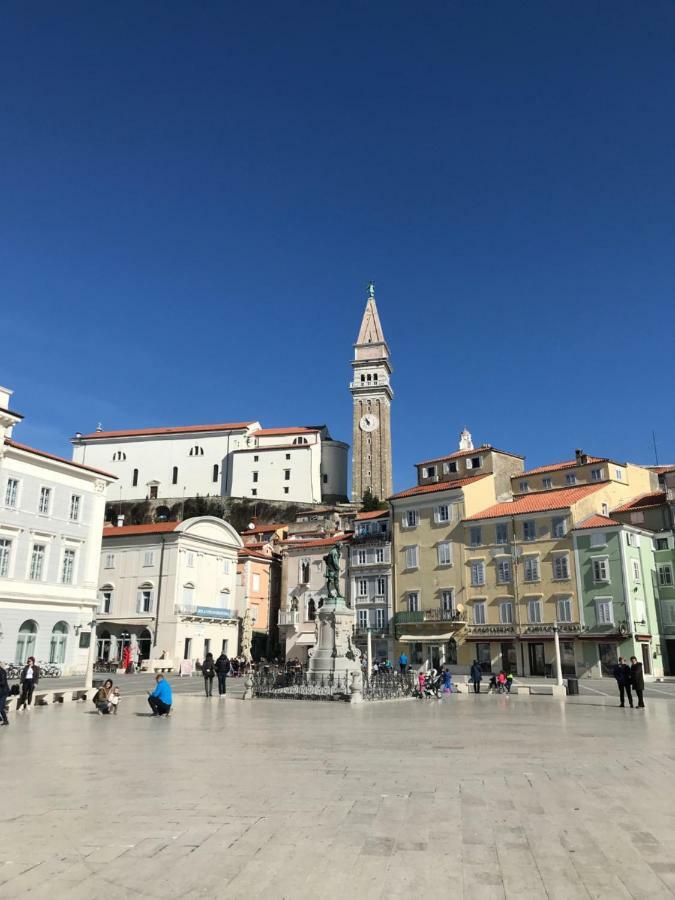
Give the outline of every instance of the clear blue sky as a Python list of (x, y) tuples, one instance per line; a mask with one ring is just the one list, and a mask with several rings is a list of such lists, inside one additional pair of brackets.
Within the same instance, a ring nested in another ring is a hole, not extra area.
[(350, 358), (371, 277), (393, 358), (395, 485), (414, 482), (413, 462), (452, 450), (465, 423), (478, 441), (525, 454), (530, 465), (571, 457), (574, 449), (652, 463), (652, 428), (656, 429), (661, 461), (675, 461), (673, 337), (675, 333), (675, 7), (670, 1), (460, 2), (160, 2), (11, 2), (3, 4), (0, 27), (0, 291), (3, 321), (0, 382), (15, 389), (15, 407), (28, 416), (15, 437), (68, 456), (73, 432), (109, 428), (259, 419), (267, 426), (327, 422), (335, 437), (351, 441)]

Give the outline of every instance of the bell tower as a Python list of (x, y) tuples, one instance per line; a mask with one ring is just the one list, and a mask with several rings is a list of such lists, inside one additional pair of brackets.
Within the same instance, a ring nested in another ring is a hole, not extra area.
[(390, 384), (391, 366), (389, 360), (389, 349), (383, 334), (375, 299), (374, 285), (371, 281), (368, 287), (368, 295), (359, 333), (354, 347), (353, 378), (350, 388), (353, 399), (352, 483), (351, 493), (353, 502), (359, 502), (367, 489), (382, 500), (392, 495), (392, 465), (390, 411), (393, 394)]

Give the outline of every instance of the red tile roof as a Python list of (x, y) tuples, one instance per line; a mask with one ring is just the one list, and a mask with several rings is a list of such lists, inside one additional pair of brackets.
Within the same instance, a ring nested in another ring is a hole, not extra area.
[(658, 507), (665, 503), (667, 498), (665, 492), (651, 492), (639, 496), (616, 508), (611, 512), (626, 512)]
[(264, 524), (257, 525), (253, 528), (247, 528), (241, 532), (242, 536), (249, 534), (251, 534), (274, 531), (283, 528), (288, 528), (288, 524), (276, 523), (262, 523)]
[(383, 510), (378, 510), (366, 512), (359, 512), (356, 516), (356, 520), (361, 521), (375, 519), (385, 517), (389, 515), (389, 509)]
[[(568, 461), (536, 467), (521, 473), (516, 473), (513, 477), (520, 478), (531, 475), (567, 469), (577, 467), (576, 459)], [(595, 463), (608, 462), (610, 459), (586, 455), (586, 463), (583, 465)]]
[(254, 436), (286, 436), (312, 434), (316, 434), (321, 430), (320, 427), (300, 426), (296, 427), (264, 428), (258, 429), (251, 434)]
[(490, 451), (503, 454), (517, 458), (524, 459), (524, 456), (506, 451), (501, 450), (489, 444), (484, 444), (471, 450), (459, 450), (447, 455), (423, 461), (414, 465), (418, 466), (422, 466), (468, 456), (472, 456), (484, 451)]
[(451, 490), (464, 487), (483, 478), (487, 477), (487, 473), (480, 475), (459, 479), (453, 481), (441, 482), (413, 487), (393, 495), (388, 499), (393, 500), (425, 494)]
[(579, 524), (575, 526), (574, 530), (581, 530), (598, 528), (602, 527), (621, 526), (623, 523), (617, 521), (603, 515), (596, 514), (591, 516)]
[(261, 549), (256, 550), (250, 546), (243, 548), (238, 549), (238, 557), (248, 557), (269, 563), (274, 561), (275, 557), (266, 555)]
[(115, 527), (113, 526), (103, 528), (103, 538), (120, 537), (124, 537), (147, 534), (160, 533), (165, 533), (174, 531), (181, 523), (173, 520), (172, 522), (152, 523), (137, 525)]
[(592, 484), (518, 496), (513, 501), (499, 503), (471, 516), (467, 517), (464, 521), (477, 520), (518, 515), (543, 511), (568, 508), (578, 501), (599, 490), (604, 484)]
[(666, 465), (656, 465), (646, 466), (646, 468), (658, 474), (663, 474), (675, 471), (675, 464), (670, 464)]
[(341, 533), (337, 533), (329, 538), (305, 540), (299, 539), (288, 539), (282, 542), (288, 549), (307, 549), (331, 546), (336, 543), (351, 541), (352, 536)]
[(5, 438), (5, 445), (10, 446), (16, 449), (65, 464), (80, 469), (102, 475), (112, 480), (117, 480), (117, 476), (102, 470), (72, 461), (67, 459), (29, 446), (15, 441), (10, 438)]
[(196, 433), (239, 430), (244, 430), (254, 423), (251, 421), (245, 422), (184, 426), (163, 427), (112, 431), (100, 431), (82, 435), (70, 440), (89, 440), (143, 436), (156, 436), (185, 433)]

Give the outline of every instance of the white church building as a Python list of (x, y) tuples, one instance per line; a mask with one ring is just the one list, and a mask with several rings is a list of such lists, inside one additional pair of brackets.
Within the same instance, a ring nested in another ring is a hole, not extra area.
[(113, 473), (117, 479), (107, 492), (107, 500), (179, 499), (183, 497), (216, 496), (292, 502), (306, 504), (342, 501), (347, 499), (347, 468), (348, 444), (332, 439), (326, 426), (303, 426), (279, 428), (264, 428), (256, 421), (233, 423), (110, 431), (98, 430), (89, 434), (77, 433), (72, 440), (74, 461), (82, 465), (101, 467)]

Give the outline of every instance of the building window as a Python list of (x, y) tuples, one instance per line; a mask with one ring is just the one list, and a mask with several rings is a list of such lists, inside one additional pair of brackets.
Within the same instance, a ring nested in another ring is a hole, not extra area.
[(230, 560), (228, 559), (223, 559), (223, 574), (229, 575), (230, 573)]
[(284, 494), (289, 494), (289, 487), (285, 486), (283, 489)]
[(480, 526), (472, 526), (470, 529), (470, 545), (473, 547), (481, 546), (482, 542), (482, 530)]
[(621, 481), (623, 480), (623, 473), (621, 469), (620, 468), (616, 468), (615, 470), (615, 474), (616, 480)]
[(309, 443), (307, 439), (307, 438), (301, 436), (293, 439), (292, 443), (295, 445), (306, 445)]
[[(292, 459), (291, 458), (291, 454), (290, 453), (286, 453), (285, 455), (285, 459), (288, 460)], [(255, 458), (254, 456), (254, 461), (257, 461), (258, 459), (257, 455)]]
[(590, 538), (590, 547), (602, 547), (607, 545), (606, 536), (604, 532), (592, 532)]
[(112, 609), (113, 593), (112, 589), (104, 589), (102, 592), (102, 597), (101, 612), (106, 614), (110, 613)]
[(309, 584), (310, 580), (310, 559), (302, 559), (300, 567), (300, 584)]
[(561, 538), (565, 536), (567, 532), (567, 526), (566, 517), (562, 516), (553, 517), (552, 522), (552, 536), (556, 538)]
[(452, 565), (452, 544), (449, 542), (442, 542), (437, 545), (437, 550), (438, 564), (443, 566)]
[(441, 592), (441, 607), (444, 611), (449, 612), (453, 612), (454, 608), (454, 589), (447, 589)]
[(641, 569), (639, 560), (633, 558), (632, 562), (633, 576), (633, 580), (639, 583), (641, 580)]
[(556, 580), (565, 580), (569, 578), (569, 558), (567, 554), (555, 556), (553, 559), (553, 578)]
[(259, 456), (258, 455), (254, 455), (253, 457), (253, 461), (256, 462), (260, 461), (259, 460)]
[(34, 544), (32, 550), (29, 574), (30, 580), (37, 581), (42, 580), (43, 576), (44, 565), (46, 549), (45, 545), (39, 544)]
[(500, 545), (504, 545), (508, 543), (508, 525), (505, 523), (500, 523), (496, 525), (495, 534), (495, 543)]
[(408, 612), (419, 612), (419, 593), (415, 591), (412, 592), (408, 592), (407, 596)]
[(69, 513), (69, 517), (71, 522), (78, 522), (80, 518), (81, 506), (81, 495), (71, 495), (70, 508)]
[(599, 599), (596, 602), (597, 618), (598, 624), (614, 624), (613, 609), (613, 603), (611, 599)]
[(484, 625), (486, 622), (486, 605), (485, 601), (479, 601), (473, 603), (473, 624), (478, 625)]
[(673, 586), (673, 569), (671, 564), (662, 564), (658, 566), (658, 575), (659, 585), (664, 586)]
[(291, 476), (291, 470), (289, 469), (284, 469), (284, 479), (285, 481), (289, 481)]
[(436, 467), (434, 466), (423, 467), (422, 474), (422, 478), (430, 478), (436, 476)]
[(520, 492), (523, 493), (528, 491), (529, 489), (529, 485), (527, 481), (520, 481), (519, 488)]
[(437, 507), (436, 512), (436, 523), (447, 523), (450, 519), (449, 506), (444, 504)]
[(358, 609), (358, 627), (361, 629), (368, 629), (368, 610), (364, 609)]
[(194, 567), (194, 552), (190, 551), (189, 550), (186, 554), (186, 566), (191, 568)]
[(357, 585), (358, 593), (359, 597), (368, 597), (368, 579), (357, 579)]
[(577, 481), (575, 473), (569, 473), (565, 475), (566, 484), (571, 486), (575, 485)]
[(212, 479), (213, 483), (217, 483), (219, 478), (219, 467), (218, 463), (213, 465), (212, 474)]
[(385, 610), (381, 608), (375, 609), (375, 625), (378, 630), (382, 630), (385, 626)]
[(591, 470), (590, 474), (591, 476), (591, 481), (602, 481), (602, 468), (596, 468)]
[(14, 478), (9, 478), (6, 483), (5, 498), (5, 506), (9, 508), (16, 508), (18, 499), (18, 493), (19, 481)]
[(603, 502), (601, 505), (601, 514), (606, 517), (609, 515), (609, 508), (607, 503)]
[(497, 562), (497, 583), (502, 584), (511, 582), (512, 578), (511, 560), (507, 559), (499, 559)]
[(507, 625), (513, 624), (513, 605), (511, 601), (502, 601), (499, 605), (499, 614), (500, 624)]
[(531, 624), (540, 624), (542, 620), (541, 613), (541, 603), (539, 599), (530, 599), (527, 604), (528, 614), (528, 622)]
[(134, 487), (138, 485), (139, 473), (139, 471), (136, 467), (133, 471), (132, 480), (132, 486), (135, 486)]
[(572, 599), (568, 597), (566, 598), (562, 598), (557, 601), (557, 621), (561, 623), (572, 623)]
[(75, 549), (65, 549), (63, 555), (62, 563), (61, 580), (62, 584), (72, 584), (73, 582), (75, 558)]
[(523, 523), (523, 540), (527, 542), (536, 540), (536, 524), (535, 520), (525, 520)]
[(260, 573), (252, 573), (252, 592), (260, 592)]
[(375, 548), (375, 563), (384, 563), (384, 548)]
[(626, 532), (626, 539), (627, 545), (634, 548), (638, 546), (637, 535), (633, 532)]
[(477, 469), (481, 467), (481, 456), (467, 458), (465, 464), (467, 469)]
[(378, 597), (386, 597), (386, 577), (378, 577), (376, 582), (377, 592)]
[(593, 579), (594, 583), (610, 583), (609, 570), (609, 563), (607, 557), (595, 557), (592, 562)]
[(639, 524), (644, 523), (645, 519), (644, 513), (640, 511), (635, 511), (630, 513), (630, 519), (631, 523), (635, 524)]
[(458, 469), (456, 461), (452, 461), (444, 463), (443, 468), (444, 474), (452, 474), (457, 473)]
[(152, 610), (152, 598), (153, 592), (151, 588), (140, 588), (138, 602), (138, 613), (150, 613)]
[(542, 486), (544, 490), (548, 490), (552, 488), (553, 487), (553, 483), (551, 478), (550, 477), (546, 477), (542, 479)]
[(328, 484), (328, 474), (322, 474), (322, 482), (324, 485)]
[(148, 567), (154, 565), (154, 551), (144, 551), (143, 566)]
[(252, 479), (253, 483), (257, 483), (259, 479), (259, 473), (256, 469), (256, 471), (252, 471)]
[(176, 485), (178, 481), (178, 467), (174, 466), (172, 470), (172, 485)]
[(417, 510), (407, 510), (403, 516), (403, 528), (413, 528), (417, 526), (419, 521), (419, 515)]
[(0, 577), (7, 577), (9, 572), (9, 567), (11, 548), (12, 541), (8, 539), (0, 539)]
[(668, 549), (668, 538), (655, 538), (655, 550), (659, 551)]
[(203, 448), (198, 445), (196, 445), (191, 448), (189, 452), (189, 456), (203, 456), (204, 452)]
[(257, 496), (257, 490), (256, 488), (252, 488), (251, 491), (251, 496)]
[(36, 637), (38, 630), (37, 623), (33, 620), (28, 620), (23, 622), (19, 630), (17, 641), (15, 661), (17, 664), (24, 665), (28, 657), (34, 655), (35, 651)]
[(50, 510), (51, 500), (51, 489), (47, 487), (41, 487), (38, 512), (43, 515), (48, 515)]
[(470, 565), (471, 575), (471, 586), (481, 586), (485, 584), (485, 566), (483, 560), (473, 560)]
[(539, 556), (526, 556), (523, 563), (524, 579), (525, 582), (538, 582), (540, 577), (539, 570)]
[(115, 564), (115, 553), (108, 553), (105, 555), (104, 568), (109, 569), (114, 568)]
[(414, 545), (405, 548), (405, 555), (406, 569), (414, 569), (418, 568), (419, 560), (418, 546)]

